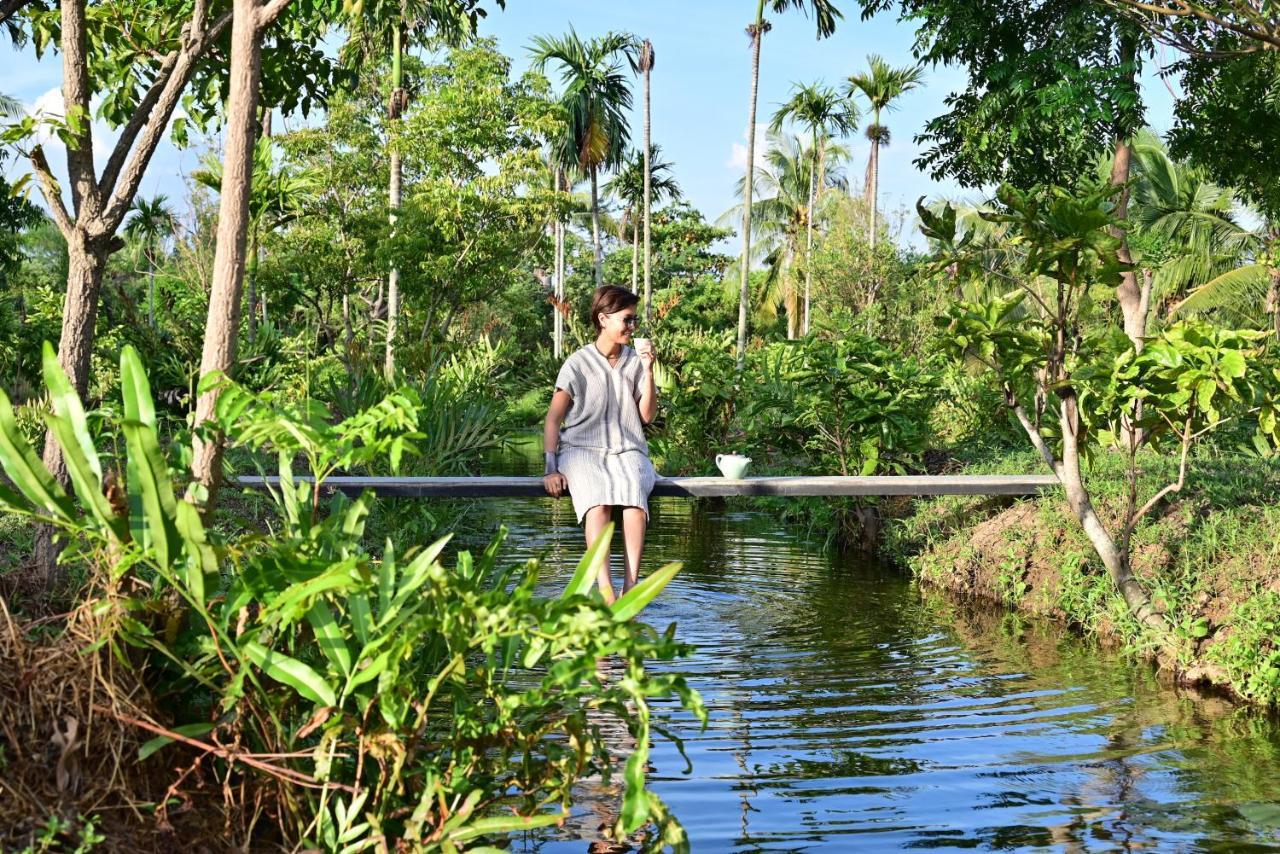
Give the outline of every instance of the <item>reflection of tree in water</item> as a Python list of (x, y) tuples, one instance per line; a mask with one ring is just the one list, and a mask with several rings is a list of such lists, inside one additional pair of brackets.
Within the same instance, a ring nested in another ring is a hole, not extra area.
[[(991, 846), (1050, 845), (1069, 852), (1093, 850), (1102, 845), (1119, 850), (1153, 850), (1167, 843), (1170, 835), (1185, 840), (1240, 840), (1252, 836), (1276, 844), (1275, 828), (1251, 830), (1234, 804), (1274, 803), (1280, 787), (1280, 738), (1273, 719), (1260, 710), (1236, 707), (1224, 699), (1172, 685), (1150, 666), (1129, 664), (1045, 621), (1030, 622), (996, 609), (963, 607), (936, 593), (928, 593), (924, 604), (952, 626), (956, 635), (988, 669), (1021, 674), (1027, 692), (1044, 691), (1044, 710), (1051, 715), (1062, 700), (1052, 692), (1064, 686), (1079, 686), (1083, 695), (1072, 702), (1086, 707), (1084, 714), (1095, 720), (1104, 717), (1102, 743), (1090, 756), (1063, 757), (1022, 753), (1009, 758), (1024, 770), (1018, 776), (1024, 790), (1028, 770), (1059, 771), (1066, 760), (1083, 776), (1071, 791), (1046, 791), (1055, 798), (1034, 800), (1024, 791), (1004, 791), (994, 796), (993, 807), (1021, 801), (1040, 805), (1061, 819), (1041, 827), (992, 828), (979, 835)], [(1151, 789), (1173, 782), (1177, 792), (1173, 799)], [(1154, 770), (1160, 779), (1146, 781)]]

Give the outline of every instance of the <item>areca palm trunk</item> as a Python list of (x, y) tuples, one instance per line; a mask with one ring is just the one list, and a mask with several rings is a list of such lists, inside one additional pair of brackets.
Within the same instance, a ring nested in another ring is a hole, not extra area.
[(650, 322), (652, 297), (651, 284), (651, 166), (650, 162), (651, 152), (650, 78), (653, 61), (652, 45), (647, 39), (644, 44), (645, 57), (644, 72), (643, 147), (644, 187), (643, 214), (644, 290), (644, 304), (643, 315), (646, 323)]
[(555, 241), (553, 265), (554, 269), (553, 342), (553, 355), (558, 359), (562, 357), (563, 351), (564, 328), (561, 308), (564, 292), (564, 266), (563, 262), (564, 238), (564, 232), (563, 223), (557, 218), (555, 229)]
[[(395, 360), (394, 346), (397, 330), (399, 299), (399, 270), (393, 261), (388, 277), (387, 326), (384, 365), (384, 372), (389, 381), (394, 378)], [(393, 127), (400, 120), (403, 96), (402, 56), (403, 52), (401, 27), (398, 23), (393, 32), (392, 61), (392, 90), (388, 116)], [(393, 233), (402, 196), (402, 158), (397, 145), (393, 143), (390, 155), (389, 203), (389, 217)]]
[(594, 282), (597, 288), (603, 283), (603, 253), (600, 228), (600, 216), (598, 200), (598, 167), (593, 165), (590, 170), (591, 178), (591, 200), (592, 230), (594, 250)]
[[(880, 142), (878, 138), (872, 138), (869, 157), (867, 179), (867, 200), (869, 208), (869, 220), (868, 241), (870, 248), (874, 249), (877, 241), (878, 175), (878, 157)], [(875, 112), (874, 127), (879, 128), (880, 112), (877, 108)]]
[(810, 327), (810, 315), (812, 271), (813, 227), (816, 186), (817, 158), (817, 135), (815, 131), (813, 138), (811, 155), (815, 158), (810, 171), (809, 190), (806, 221), (805, 288), (803, 311), (803, 320), (802, 335), (808, 335)]
[(747, 135), (746, 166), (742, 229), (743, 247), (740, 265), (740, 283), (738, 329), (736, 355), (736, 369), (739, 376), (744, 372), (747, 341), (747, 324), (749, 301), (750, 251), (750, 238), (754, 169), (754, 150), (761, 42), (763, 34), (763, 0), (760, 1), (755, 22), (749, 29), (752, 40), (752, 67)]
[(149, 324), (154, 331), (156, 329), (155, 302), (155, 263), (153, 251), (149, 246), (146, 253), (148, 264), (148, 314)]
[[(631, 289), (633, 293), (637, 292), (639, 279), (639, 240), (640, 236), (639, 231), (640, 227), (633, 215), (632, 220), (632, 270)], [(648, 304), (648, 294), (646, 290), (645, 311), (645, 316), (647, 320)]]

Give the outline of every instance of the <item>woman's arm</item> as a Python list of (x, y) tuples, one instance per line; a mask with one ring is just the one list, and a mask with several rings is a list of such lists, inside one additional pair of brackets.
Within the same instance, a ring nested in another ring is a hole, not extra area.
[(546, 455), (546, 463), (544, 477), (544, 485), (548, 493), (559, 498), (567, 485), (564, 477), (559, 473), (557, 458), (561, 425), (572, 404), (572, 397), (562, 389), (557, 389), (554, 393), (544, 423), (544, 448)]
[(640, 418), (645, 425), (651, 424), (655, 418), (658, 410), (656, 386), (654, 372), (655, 355), (651, 344), (639, 353), (643, 369), (643, 373), (640, 382), (640, 397), (638, 403)]

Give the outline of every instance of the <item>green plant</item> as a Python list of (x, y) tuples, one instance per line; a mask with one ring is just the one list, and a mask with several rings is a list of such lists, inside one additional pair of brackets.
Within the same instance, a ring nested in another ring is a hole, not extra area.
[[(324, 498), (324, 480), (334, 471), (406, 454), (416, 408), (411, 397), (394, 394), (372, 409), (332, 425), (316, 405), (287, 406), (222, 379), (217, 421), (235, 447), (275, 453), (281, 480), (271, 532), (214, 537), (193, 501), (194, 490), (179, 498), (158, 436), (149, 386), (135, 351), (122, 352), (123, 417), (107, 425), (122, 432), (127, 453), (117, 461), (101, 457), (80, 402), (46, 346), (45, 377), (54, 408), (47, 420), (68, 461), (75, 498), (61, 490), (16, 427), (8, 397), (0, 391), (0, 463), (14, 487), (0, 489), (0, 508), (57, 526), (89, 571), (110, 629), (96, 641), (148, 679), (157, 711), (133, 723), (155, 734), (138, 758), (180, 741), (193, 768), (205, 763), (231, 791), (245, 782), (274, 800), (286, 840), (350, 851), (399, 846), (452, 850), (561, 820), (577, 780), (588, 774), (609, 775), (618, 746), (608, 742), (595, 716), (616, 717), (636, 739), (624, 768), (625, 794), (615, 833), (624, 836), (650, 821), (658, 824), (657, 840), (681, 848), (684, 831), (644, 783), (650, 737), (663, 728), (652, 720), (650, 698), (671, 695), (705, 721), (701, 700), (678, 673), (648, 674), (644, 663), (684, 655), (672, 625), (662, 634), (632, 618), (671, 581), (680, 566), (663, 567), (609, 607), (586, 594), (605, 556), (606, 537), (583, 558), (562, 596), (550, 600), (533, 595), (539, 565), (502, 566), (498, 557), (505, 531), (479, 556), (460, 552), (448, 569), (441, 560), (447, 537), (424, 548), (389, 541), (377, 560), (361, 544), (372, 496)], [(304, 462), (310, 483), (293, 477), (298, 461)], [(620, 663), (612, 675), (601, 668), (606, 659)]]

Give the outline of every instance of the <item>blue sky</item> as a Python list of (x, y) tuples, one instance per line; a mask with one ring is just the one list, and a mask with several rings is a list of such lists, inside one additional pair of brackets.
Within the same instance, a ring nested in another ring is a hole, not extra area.
[[(652, 101), (653, 141), (663, 148), (688, 199), (712, 221), (734, 203), (733, 186), (744, 165), (751, 56), (744, 31), (756, 4), (747, 0), (613, 0), (508, 0), (507, 11), (492, 11), (482, 26), (482, 33), (496, 37), (502, 50), (514, 58), (518, 71), (527, 67), (527, 48), (533, 35), (566, 33), (571, 25), (584, 37), (619, 29), (652, 39), (656, 54)], [(852, 3), (842, 3), (847, 15), (831, 38), (817, 42), (812, 21), (796, 11), (774, 17), (762, 49), (758, 121), (765, 124), (778, 104), (787, 99), (792, 82), (822, 80), (834, 86), (865, 66), (868, 53), (879, 53), (895, 66), (911, 62), (912, 28), (887, 15), (863, 22)], [(924, 86), (902, 97), (899, 110), (886, 117), (894, 142), (881, 153), (881, 205), (884, 210), (913, 209), (917, 197), (961, 194), (955, 184), (934, 181), (911, 165), (920, 150), (912, 140), (928, 119), (941, 113), (946, 95), (964, 85), (963, 70), (927, 67)], [(0, 44), (0, 90), (29, 106), (60, 104), (61, 68), (57, 56), (37, 61), (29, 48), (17, 54), (7, 42)], [(166, 143), (151, 164), (141, 190), (144, 197), (163, 192), (176, 202), (186, 195), (181, 176), (198, 165), (200, 150), (179, 151)], [(1158, 131), (1169, 127), (1172, 99), (1164, 84), (1150, 75), (1143, 85), (1151, 123)], [(868, 146), (859, 133), (848, 141), (854, 153), (849, 176), (860, 187)], [(11, 176), (19, 170), (11, 160)], [(55, 164), (63, 158), (51, 152)]]

